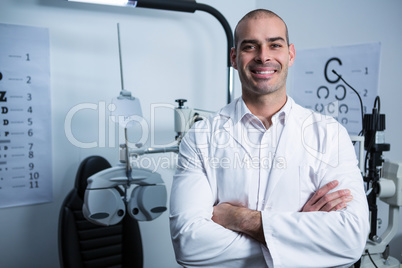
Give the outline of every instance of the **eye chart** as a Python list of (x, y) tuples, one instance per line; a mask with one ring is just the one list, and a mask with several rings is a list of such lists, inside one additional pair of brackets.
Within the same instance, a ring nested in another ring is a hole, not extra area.
[(337, 76), (331, 71), (334, 70), (350, 85), (358, 92), (362, 100), (364, 113), (371, 113), (374, 105), (374, 101), (378, 93), (378, 89), (380, 58), (380, 43), (371, 43), (367, 44), (296, 51), (296, 59), (293, 67), (293, 87), (291, 90), (291, 95), (298, 104), (323, 114), (332, 116), (338, 120), (348, 131), (350, 135), (358, 135), (362, 129), (361, 108), (358, 96)]
[(47, 29), (34, 27), (0, 24), (0, 208), (48, 202), (52, 201), (52, 171), (51, 140), (50, 73), (49, 58), (49, 34)]

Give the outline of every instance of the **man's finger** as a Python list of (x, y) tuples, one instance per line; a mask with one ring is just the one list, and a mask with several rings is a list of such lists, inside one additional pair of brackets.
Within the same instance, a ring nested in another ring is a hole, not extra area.
[(324, 196), (330, 191), (336, 187), (338, 186), (339, 182), (337, 180), (333, 180), (322, 187), (317, 191), (316, 192), (315, 194), (317, 198), (317, 200)]
[(315, 206), (319, 208), (319, 210), (320, 210), (326, 206), (328, 206), (323, 210), (327, 211), (330, 206), (331, 208), (335, 206), (342, 201), (344, 197), (349, 196), (350, 196), (350, 191), (346, 189), (347, 190), (339, 190), (335, 192), (328, 194), (319, 199), (315, 205)]
[(319, 208), (318, 209), (322, 207), (322, 204), (320, 204), (316, 205), (317, 202), (321, 200), (321, 198), (327, 194), (330, 191), (336, 187), (339, 183), (337, 180), (335, 180), (328, 183), (315, 192), (313, 196), (311, 198), (306, 204), (305, 207), (309, 208), (310, 207), (315, 207), (312, 209), (317, 209), (315, 208), (319, 206)]
[(351, 201), (352, 201), (353, 197), (354, 196), (350, 195), (350, 191), (348, 190), (341, 190), (334, 193), (333, 194), (333, 199), (324, 204), (320, 211), (334, 211), (339, 210), (345, 208), (347, 203)]

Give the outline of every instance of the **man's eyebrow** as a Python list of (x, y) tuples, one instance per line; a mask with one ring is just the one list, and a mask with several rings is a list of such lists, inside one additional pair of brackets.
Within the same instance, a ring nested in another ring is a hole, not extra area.
[(246, 39), (242, 41), (240, 45), (247, 44), (258, 44), (258, 41), (253, 39)]
[(273, 38), (268, 38), (267, 40), (268, 42), (272, 42), (281, 41), (286, 42), (284, 38), (282, 37), (271, 37)]
[[(280, 37), (275, 37), (267, 38), (266, 41), (271, 43), (274, 42), (279, 41), (286, 42), (284, 38), (279, 36)], [(240, 44), (240, 45), (247, 44), (257, 44), (260, 42), (254, 39), (244, 39)]]

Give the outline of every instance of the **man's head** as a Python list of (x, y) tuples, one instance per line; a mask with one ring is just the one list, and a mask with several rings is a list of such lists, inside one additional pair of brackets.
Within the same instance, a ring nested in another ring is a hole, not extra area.
[(247, 14), (240, 20), (235, 30), (235, 48), (232, 48), (231, 57), (233, 67), (238, 70), (240, 79), (242, 84), (243, 97), (264, 95), (273, 93), (286, 94), (286, 80), (289, 66), (293, 64), (295, 53), (293, 44), (289, 44), (288, 32), (287, 27), (283, 20), (277, 15), (271, 11), (267, 10), (258, 9)]
[(286, 28), (286, 37), (287, 45), (289, 45), (290, 44), (289, 39), (289, 35), (287, 26), (283, 19), (275, 13), (269, 10), (263, 9), (257, 9), (252, 11), (251, 11), (244, 16), (238, 23), (235, 29), (234, 36), (234, 44), (236, 49), (237, 47), (238, 39), (238, 35), (237, 31), (239, 24), (245, 20), (250, 19), (256, 19), (264, 17), (276, 17), (282, 20)]

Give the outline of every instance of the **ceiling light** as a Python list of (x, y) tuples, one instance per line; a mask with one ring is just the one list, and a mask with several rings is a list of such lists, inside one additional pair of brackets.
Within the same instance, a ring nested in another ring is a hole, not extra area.
[(67, 1), (74, 2), (78, 2), (96, 4), (110, 5), (121, 6), (127, 6), (136, 7), (138, 1), (134, 1), (128, 0), (130, 1), (124, 0), (69, 0)]

